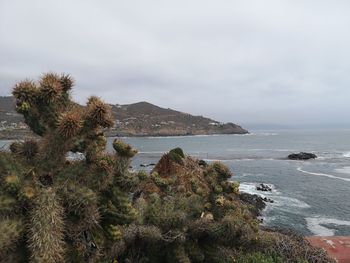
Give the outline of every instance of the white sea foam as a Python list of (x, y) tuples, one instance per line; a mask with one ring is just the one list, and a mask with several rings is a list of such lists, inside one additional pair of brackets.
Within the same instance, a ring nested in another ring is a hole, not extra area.
[(234, 136), (238, 136), (240, 137), (245, 136), (249, 136), (256, 135), (252, 133), (248, 133), (246, 134), (211, 134), (193, 135), (178, 135), (160, 136), (153, 136), (135, 137), (131, 136), (131, 137), (126, 136), (124, 137), (117, 137), (120, 138), (125, 139), (134, 138), (138, 138), (157, 139), (174, 139), (185, 138), (189, 138), (208, 137), (215, 137)]
[[(260, 186), (260, 183), (240, 183), (240, 185), (239, 190), (246, 193), (260, 195), (258, 196), (264, 197), (268, 196), (270, 197), (280, 194), (280, 192), (276, 190), (276, 188), (273, 184), (269, 184), (263, 183), (268, 186), (273, 190), (271, 191), (265, 191), (263, 192), (256, 189), (259, 184)], [(255, 176), (258, 175), (263, 175), (261, 174), (254, 174)], [(247, 174), (243, 174), (244, 177)]]
[(274, 136), (278, 135), (278, 133), (270, 132), (259, 132), (255, 133), (251, 133), (252, 135), (261, 136)]
[(350, 152), (347, 152), (343, 154), (343, 157), (350, 158)]
[(332, 225), (350, 226), (350, 221), (339, 220), (337, 219), (332, 218), (312, 217), (308, 217), (306, 218), (305, 218), (307, 225), (307, 227), (314, 235), (319, 236), (334, 236), (335, 234), (335, 230), (330, 227), (326, 227), (323, 225), (327, 225), (334, 224)]
[(346, 166), (346, 167), (335, 169), (336, 172), (346, 174), (350, 174), (350, 166)]
[(236, 161), (255, 161), (259, 160), (264, 161), (272, 161), (277, 159), (271, 158), (255, 157), (253, 158), (235, 158), (231, 160)]
[(162, 151), (141, 151), (137, 153), (141, 154), (163, 154), (166, 152)]
[(336, 176), (329, 174), (321, 173), (309, 172), (301, 169), (303, 168), (300, 167), (298, 168), (297, 169), (297, 170), (303, 173), (304, 173), (312, 175), (327, 177), (329, 178), (342, 180), (345, 181), (350, 182), (350, 178), (345, 178)]
[(228, 159), (214, 159), (204, 158), (203, 160), (207, 162), (229, 162), (234, 160)]
[(277, 221), (277, 217), (272, 216), (268, 216), (266, 217), (262, 217), (263, 221), (262, 225), (264, 226), (273, 225), (273, 223), (276, 219)]
[(216, 158), (212, 158), (214, 159), (209, 158), (205, 158), (202, 160), (209, 162), (216, 162), (214, 161), (223, 162), (229, 162), (246, 161), (255, 161), (259, 160), (266, 161), (271, 161), (276, 160), (278, 159), (270, 158), (261, 158), (257, 157), (251, 158), (245, 158), (243, 157), (241, 158), (224, 159)]
[(263, 198), (268, 197), (266, 198), (270, 198), (275, 202), (267, 204), (269, 205), (267, 206), (272, 208), (270, 209), (276, 209), (291, 212), (289, 211), (293, 210), (293, 212), (298, 213), (301, 209), (305, 209), (310, 208), (310, 205), (309, 205), (303, 201), (292, 197), (282, 196), (281, 194), (276, 188), (273, 184), (267, 184), (272, 190), (271, 192), (267, 191), (263, 192), (256, 190), (256, 185), (257, 187), (258, 183), (241, 183), (240, 186), (239, 190), (246, 193), (259, 195)]
[(284, 196), (277, 196), (272, 199), (276, 202), (274, 202), (274, 205), (280, 208), (280, 210), (285, 210), (285, 208), (288, 212), (291, 207), (304, 209), (309, 208), (310, 208), (310, 205), (309, 205), (303, 201), (300, 200), (295, 198)]
[(264, 196), (256, 190), (256, 184), (254, 183), (241, 183), (240, 182), (239, 191), (244, 192), (250, 194), (257, 194), (261, 196)]
[(80, 161), (85, 160), (85, 155), (82, 153), (78, 152), (74, 153), (70, 151), (71, 152), (67, 152), (66, 156), (66, 160), (71, 161)]
[(225, 150), (231, 152), (236, 152), (253, 151), (251, 152), (260, 151), (268, 151), (285, 152), (293, 152), (298, 150), (292, 149), (280, 149), (264, 148), (254, 148), (250, 149), (242, 148), (229, 148)]
[[(317, 160), (321, 160), (336, 159), (347, 157), (345, 153), (341, 151), (335, 150), (330, 150), (332, 151), (316, 152), (312, 152), (314, 153), (318, 156), (317, 159)], [(350, 151), (349, 153), (349, 158), (350, 156)]]

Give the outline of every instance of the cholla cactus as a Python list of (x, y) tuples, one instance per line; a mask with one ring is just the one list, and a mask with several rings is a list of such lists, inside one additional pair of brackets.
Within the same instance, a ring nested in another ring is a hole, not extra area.
[[(269, 242), (260, 234), (256, 218), (239, 198), (238, 184), (228, 181), (232, 176), (230, 170), (221, 163), (206, 164), (185, 155), (181, 149), (177, 148), (164, 155), (149, 175), (144, 172), (136, 173), (129, 170), (130, 160), (138, 151), (118, 139), (113, 142), (114, 154), (105, 152), (107, 141), (103, 130), (113, 126), (111, 108), (96, 97), (91, 97), (85, 107), (81, 107), (69, 99), (73, 81), (69, 76), (50, 73), (42, 76), (38, 83), (27, 81), (19, 82), (13, 91), (16, 101), (17, 111), (22, 114), (32, 131), (41, 138), (34, 141), (16, 142), (10, 146), (11, 152), (0, 152), (0, 262), (30, 262), (42, 263), (65, 262), (195, 262), (232, 262), (240, 252), (260, 251), (284, 257), (284, 252), (289, 261), (307, 260), (316, 254), (308, 254), (306, 250), (293, 254), (291, 250), (281, 250), (279, 239)], [(82, 153), (85, 158), (68, 162), (66, 155), (70, 151)], [(289, 242), (287, 237), (283, 234), (283, 245)], [(300, 255), (300, 259), (292, 256)]]
[(23, 142), (15, 142), (10, 145), (10, 151), (22, 157), (26, 160), (29, 161), (33, 161), (39, 151), (39, 147), (37, 142), (34, 140), (27, 140)]
[(15, 248), (21, 236), (24, 226), (23, 222), (21, 220), (17, 219), (7, 219), (5, 218), (0, 221), (0, 245), (1, 249), (0, 254), (0, 258), (5, 255), (7, 254), (5, 253), (11, 251), (11, 249)]
[(62, 137), (66, 138), (64, 139), (69, 139), (77, 135), (79, 132), (82, 126), (81, 116), (75, 112), (69, 112), (60, 116), (58, 127), (58, 131)]
[(63, 218), (64, 210), (56, 193), (54, 188), (49, 187), (41, 190), (34, 199), (34, 207), (31, 213), (29, 232), (29, 239), (28, 241), (31, 253), (32, 262), (63, 262), (65, 253), (64, 250), (64, 225)]
[(113, 143), (113, 147), (117, 153), (120, 157), (132, 158), (137, 152), (138, 151), (134, 149), (129, 145), (125, 143), (121, 140), (116, 139)]
[[(119, 161), (120, 153), (110, 154), (105, 151), (107, 141), (103, 131), (113, 125), (111, 108), (97, 97), (91, 97), (84, 108), (71, 101), (69, 93), (74, 83), (70, 76), (49, 73), (43, 75), (38, 82), (24, 81), (17, 84), (13, 90), (18, 112), (24, 116), (26, 122), (39, 139), (13, 143), (10, 147), (12, 153), (0, 152), (0, 229), (4, 234), (0, 239), (0, 262), (9, 261), (55, 262), (77, 262), (86, 261), (93, 262), (105, 257), (105, 253), (121, 233), (122, 226), (135, 220), (136, 211), (132, 206), (128, 193), (128, 184), (120, 185), (127, 168), (120, 169)], [(79, 151), (86, 156), (83, 160), (68, 162), (65, 157), (69, 151)], [(124, 176), (129, 180), (134, 174), (128, 173)], [(129, 163), (130, 154), (122, 157)], [(133, 149), (127, 144), (126, 149)], [(15, 254), (23, 256), (15, 258)]]
[(100, 126), (104, 127), (109, 128), (113, 125), (113, 120), (111, 114), (110, 106), (109, 106), (104, 103), (98, 98), (94, 96), (90, 97), (87, 105), (88, 109), (87, 119), (90, 121), (90, 125), (95, 127)]

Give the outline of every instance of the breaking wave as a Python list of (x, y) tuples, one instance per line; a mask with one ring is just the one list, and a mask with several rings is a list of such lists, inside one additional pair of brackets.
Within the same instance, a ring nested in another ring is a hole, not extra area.
[(264, 184), (269, 186), (272, 190), (271, 192), (267, 191), (268, 192), (263, 192), (256, 190), (256, 185), (257, 187), (258, 183), (241, 183), (240, 186), (239, 190), (246, 193), (251, 194), (255, 194), (260, 196), (264, 198), (265, 197), (271, 198), (271, 199), (275, 202), (270, 205), (277, 209), (285, 211), (289, 211), (292, 208), (298, 208), (294, 210), (309, 208), (310, 208), (310, 205), (309, 205), (303, 201), (300, 200), (295, 198), (281, 195), (281, 194), (276, 188), (273, 184)]
[(343, 157), (350, 158), (350, 152), (347, 152), (343, 154)]
[(310, 172), (304, 170), (303, 171), (301, 167), (298, 167), (297, 170), (303, 173), (311, 175), (321, 176), (330, 178), (335, 179), (337, 179), (345, 181), (350, 182), (350, 178), (345, 178), (336, 176), (329, 174), (322, 173)]
[(330, 227), (326, 227), (323, 225), (335, 225), (346, 226), (350, 226), (350, 221), (339, 220), (337, 219), (332, 218), (312, 217), (308, 217), (306, 218), (305, 218), (307, 225), (307, 227), (314, 235), (319, 236), (334, 236), (336, 230)]
[(342, 168), (335, 169), (336, 172), (344, 174), (350, 174), (350, 166), (346, 166)]

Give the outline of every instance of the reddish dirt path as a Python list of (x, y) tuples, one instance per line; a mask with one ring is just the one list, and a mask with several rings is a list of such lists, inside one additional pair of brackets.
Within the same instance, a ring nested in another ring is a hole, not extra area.
[(350, 236), (337, 236), (327, 237), (311, 236), (306, 238), (313, 246), (320, 247), (326, 250), (330, 256), (337, 260), (338, 263), (350, 263)]

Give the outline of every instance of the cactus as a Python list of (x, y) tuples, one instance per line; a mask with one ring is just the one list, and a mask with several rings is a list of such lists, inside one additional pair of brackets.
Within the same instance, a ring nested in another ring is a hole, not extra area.
[(17, 211), (19, 207), (17, 207), (17, 201), (15, 197), (8, 195), (1, 195), (0, 198), (0, 216), (5, 218), (9, 216), (10, 215), (16, 214)]
[(131, 149), (133, 148), (129, 145), (120, 140), (117, 139), (113, 141), (113, 147), (119, 156), (122, 157), (132, 158), (137, 152), (135, 149)]
[(57, 195), (54, 189), (50, 188), (46, 188), (41, 191), (34, 200), (34, 208), (31, 214), (29, 230), (29, 246), (32, 253), (32, 262), (62, 262), (64, 258), (64, 238), (63, 207), (57, 199)]
[(185, 250), (184, 246), (180, 245), (175, 245), (173, 249), (169, 250), (168, 256), (167, 258), (167, 262), (172, 263), (191, 263), (191, 261), (188, 255)]
[(79, 114), (75, 112), (69, 112), (64, 114), (60, 117), (58, 127), (58, 131), (61, 136), (66, 139), (69, 139), (77, 135), (80, 130), (82, 126), (82, 125)]
[(104, 197), (102, 209), (104, 215), (103, 222), (107, 225), (113, 224), (114, 225), (131, 223), (135, 218), (136, 214), (135, 210), (130, 203), (128, 195), (124, 192), (118, 187), (112, 187), (104, 193)]
[(7, 252), (12, 249), (12, 250), (17, 246), (16, 242), (17, 243), (21, 236), (22, 230), (23, 232), (24, 225), (20, 219), (4, 219), (0, 220), (0, 234), (1, 232), (0, 239), (0, 260), (6, 253)]
[[(113, 119), (110, 106), (97, 97), (90, 97), (85, 110), (71, 100), (70, 93), (74, 82), (69, 75), (48, 73), (41, 76), (38, 82), (28, 80), (18, 83), (13, 90), (18, 112), (24, 116), (25, 121), (34, 133), (42, 138), (10, 144), (11, 152), (0, 153), (0, 191), (0, 221), (8, 217), (9, 222), (30, 222), (12, 236), (23, 241), (11, 247), (14, 253), (21, 251), (30, 251), (22, 254), (25, 261), (42, 262), (62, 262), (71, 260), (73, 254), (76, 261), (96, 261), (101, 257), (106, 257), (110, 249), (107, 245), (113, 246), (113, 242), (123, 233), (119, 226), (131, 223), (137, 214), (129, 198), (129, 188), (140, 180), (136, 174), (129, 173), (127, 169), (130, 159), (136, 152), (130, 145), (118, 143), (124, 147), (124, 155), (120, 150), (111, 155), (105, 151), (107, 141), (102, 130), (113, 126)], [(68, 151), (78, 151), (85, 155), (85, 159), (69, 162), (65, 159)], [(13, 243), (9, 236), (4, 236), (4, 242)]]
[[(271, 247), (261, 249), (263, 237), (260, 233), (256, 219), (239, 199), (239, 184), (227, 181), (233, 175), (227, 167), (217, 162), (210, 164), (192, 159), (179, 148), (171, 150), (161, 158), (150, 175), (143, 171), (138, 173), (129, 170), (130, 160), (138, 152), (129, 145), (118, 139), (113, 142), (114, 153), (106, 153), (107, 140), (103, 131), (113, 126), (112, 108), (97, 97), (89, 97), (86, 107), (81, 107), (72, 101), (70, 95), (74, 82), (69, 75), (50, 73), (43, 75), (38, 82), (26, 80), (17, 84), (13, 90), (17, 111), (24, 116), (25, 122), (40, 139), (12, 143), (9, 152), (0, 152), (0, 257), (1, 262), (128, 262), (232, 262), (236, 251), (269, 251), (279, 247), (277, 241), (263, 244)], [(70, 161), (66, 158), (68, 152), (80, 152), (85, 158)]]
[(90, 127), (95, 127), (99, 126), (108, 128), (112, 127), (113, 123), (110, 107), (104, 103), (98, 98), (93, 96), (94, 97), (90, 97), (87, 106), (87, 120), (89, 123)]

